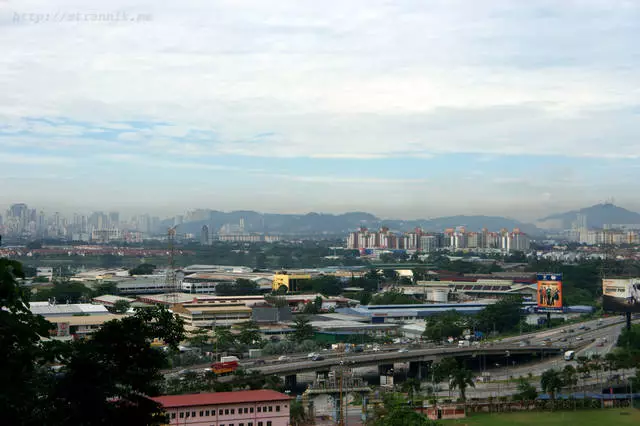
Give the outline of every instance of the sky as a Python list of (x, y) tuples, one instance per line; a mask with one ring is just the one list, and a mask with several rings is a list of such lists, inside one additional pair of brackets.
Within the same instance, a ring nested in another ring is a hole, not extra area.
[(388, 218), (426, 218), (458, 214), (492, 214), (532, 221), (546, 215), (614, 199), (616, 204), (640, 211), (636, 184), (640, 177), (640, 53), (636, 45), (640, 35), (640, 2), (634, 0), (528, 1), (500, 0), (130, 0), (0, 0), (0, 206), (22, 202), (62, 211), (98, 209), (176, 214), (195, 208), (242, 209), (284, 213), (366, 211)]

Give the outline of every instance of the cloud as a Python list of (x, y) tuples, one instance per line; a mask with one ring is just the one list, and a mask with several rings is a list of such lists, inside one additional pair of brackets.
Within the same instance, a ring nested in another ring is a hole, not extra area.
[[(310, 198), (330, 184), (398, 185), (401, 197), (410, 198), (400, 186), (424, 184), (436, 197), (434, 204), (447, 201), (452, 189), (472, 199), (479, 192), (480, 179), (450, 188), (448, 169), (465, 176), (474, 169), (494, 187), (481, 191), (485, 200), (500, 196), (515, 178), (529, 182), (530, 191), (542, 192), (528, 175), (490, 172), (519, 157), (569, 159), (590, 164), (596, 159), (608, 159), (629, 168), (640, 154), (640, 76), (634, 44), (640, 34), (640, 3), (626, 0), (577, 2), (486, 0), (478, 3), (465, 0), (364, 0), (338, 1), (191, 0), (187, 2), (138, 0), (95, 0), (90, 6), (79, 0), (58, 0), (54, 6), (43, 0), (8, 1), (0, 15), (3, 36), (0, 40), (0, 146), (19, 162), (76, 160), (119, 173), (119, 168), (137, 161), (141, 172), (158, 173), (157, 169), (182, 170), (185, 181), (197, 172), (246, 171), (281, 181), (284, 193), (301, 184)], [(125, 12), (132, 19), (108, 22), (91, 20), (59, 20), (60, 14)], [(459, 170), (456, 161), (466, 154), (479, 159), (466, 170)], [(616, 190), (613, 176), (602, 181), (602, 191)], [(50, 19), (22, 19), (24, 14), (48, 15)], [(574, 164), (578, 179), (589, 171)], [(575, 183), (555, 180), (559, 187), (568, 188)], [(347, 192), (335, 204), (352, 202)], [(432, 187), (438, 185), (450, 189), (441, 193)], [(558, 200), (558, 191), (543, 189)]]
[(69, 165), (74, 162), (72, 159), (52, 156), (30, 155), (25, 155), (13, 153), (0, 152), (0, 163), (14, 165)]

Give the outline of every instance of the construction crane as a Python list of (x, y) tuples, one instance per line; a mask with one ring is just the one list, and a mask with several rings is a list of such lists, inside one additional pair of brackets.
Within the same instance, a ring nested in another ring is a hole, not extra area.
[(168, 296), (166, 302), (170, 302), (173, 307), (177, 302), (177, 279), (175, 267), (175, 240), (177, 233), (177, 225), (176, 225), (169, 228), (167, 232), (168, 256), (167, 266), (165, 278), (165, 292)]

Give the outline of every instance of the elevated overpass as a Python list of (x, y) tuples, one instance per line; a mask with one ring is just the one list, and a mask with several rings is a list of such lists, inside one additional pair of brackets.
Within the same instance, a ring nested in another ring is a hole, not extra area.
[(335, 366), (339, 365), (341, 361), (353, 368), (404, 362), (436, 361), (445, 357), (465, 357), (499, 355), (504, 354), (508, 351), (511, 355), (529, 355), (533, 354), (548, 355), (559, 355), (566, 349), (577, 349), (583, 345), (577, 344), (567, 345), (563, 348), (552, 346), (521, 346), (517, 344), (510, 343), (506, 344), (500, 344), (461, 348), (455, 347), (443, 347), (427, 349), (411, 349), (406, 352), (384, 352), (348, 355), (315, 361), (310, 359), (306, 360), (288, 361), (276, 364), (252, 367), (252, 370), (268, 375), (291, 375), (304, 372), (328, 370)]

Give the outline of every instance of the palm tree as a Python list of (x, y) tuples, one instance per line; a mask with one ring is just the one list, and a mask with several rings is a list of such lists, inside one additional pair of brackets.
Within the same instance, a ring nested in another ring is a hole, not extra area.
[(404, 392), (408, 394), (410, 400), (413, 402), (415, 394), (419, 394), (421, 389), (421, 383), (419, 379), (413, 378), (409, 378), (403, 383), (401, 388), (402, 392)]
[(615, 353), (611, 352), (605, 354), (604, 361), (605, 370), (606, 370), (610, 373), (609, 376), (611, 376), (611, 373), (619, 368), (618, 365), (618, 357)]
[(472, 377), (472, 372), (464, 367), (458, 366), (458, 368), (454, 369), (451, 374), (450, 379), (450, 389), (459, 389), (460, 394), (460, 398), (462, 401), (466, 401), (466, 390), (467, 386), (475, 387)]
[(544, 371), (541, 377), (541, 387), (543, 391), (549, 394), (552, 400), (555, 400), (556, 392), (562, 389), (563, 383), (562, 376), (560, 372), (554, 369)]
[(577, 370), (571, 365), (566, 365), (562, 371), (562, 378), (564, 386), (572, 389), (576, 386), (578, 381)]
[(602, 371), (603, 367), (603, 363), (602, 358), (600, 354), (593, 354), (591, 357), (591, 370), (596, 372), (596, 379), (598, 384), (600, 384), (600, 371)]
[(307, 414), (305, 412), (303, 405), (300, 401), (293, 400), (290, 405), (290, 424), (294, 426), (299, 426), (303, 425), (308, 424)]

